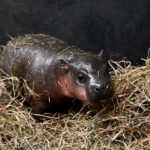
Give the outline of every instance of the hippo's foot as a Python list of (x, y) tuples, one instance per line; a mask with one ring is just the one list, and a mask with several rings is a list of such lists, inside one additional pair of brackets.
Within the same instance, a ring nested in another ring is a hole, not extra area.
[(34, 100), (30, 100), (30, 105), (32, 109), (33, 117), (37, 120), (39, 120), (41, 116), (37, 114), (44, 114), (46, 111), (47, 113), (49, 108), (47, 104), (42, 101), (36, 100), (32, 101)]

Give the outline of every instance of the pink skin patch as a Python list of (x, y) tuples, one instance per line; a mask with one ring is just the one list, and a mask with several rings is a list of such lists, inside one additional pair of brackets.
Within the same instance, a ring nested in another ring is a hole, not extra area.
[(77, 99), (82, 101), (84, 102), (88, 101), (88, 100), (87, 96), (86, 91), (83, 87), (79, 86), (76, 85), (73, 80), (72, 77), (71, 73), (69, 72), (67, 75), (63, 76), (62, 75), (59, 79), (59, 85), (61, 88), (64, 95), (64, 96)]
[(74, 93), (75, 95), (74, 96), (75, 98), (85, 102), (89, 100), (88, 99), (86, 95), (86, 91), (83, 87), (79, 86), (76, 86), (74, 89)]

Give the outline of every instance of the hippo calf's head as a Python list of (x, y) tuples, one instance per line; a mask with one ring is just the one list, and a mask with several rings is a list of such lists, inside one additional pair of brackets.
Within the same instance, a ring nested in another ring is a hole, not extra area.
[(91, 54), (87, 54), (87, 55), (80, 57), (82, 56), (72, 59), (70, 59), (70, 62), (62, 61), (64, 65), (64, 69), (65, 67), (68, 71), (64, 77), (63, 76), (63, 81), (62, 85), (64, 85), (63, 88), (63, 92), (64, 92), (66, 96), (75, 98), (85, 102), (95, 103), (102, 102), (112, 97), (114, 92), (109, 73), (107, 66), (104, 62), (100, 56), (95, 55)]

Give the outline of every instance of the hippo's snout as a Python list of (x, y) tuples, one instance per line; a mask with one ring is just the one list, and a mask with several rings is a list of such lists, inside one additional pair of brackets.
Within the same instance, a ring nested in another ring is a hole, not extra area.
[(108, 83), (103, 84), (105, 83), (98, 83), (100, 84), (96, 83), (98, 84), (93, 84), (89, 86), (89, 91), (90, 95), (89, 96), (91, 101), (96, 101), (94, 102), (98, 101), (97, 102), (102, 100), (111, 98), (113, 96), (114, 92), (114, 90), (112, 85), (109, 81)]
[(101, 92), (105, 92), (113, 90), (112, 89), (112, 85), (108, 84), (107, 85), (95, 84), (97, 85), (92, 85), (91, 88), (92, 91), (93, 89), (93, 92), (97, 93)]

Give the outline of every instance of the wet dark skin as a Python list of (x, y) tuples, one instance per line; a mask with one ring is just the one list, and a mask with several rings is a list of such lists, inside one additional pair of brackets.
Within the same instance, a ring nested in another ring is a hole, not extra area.
[(59, 104), (71, 101), (72, 99), (76, 99), (89, 103), (93, 105), (99, 105), (99, 103), (105, 101), (113, 96), (113, 88), (107, 67), (102, 58), (102, 56), (95, 55), (85, 51), (81, 50), (74, 46), (70, 46), (66, 43), (54, 37), (46, 35), (40, 34), (34, 34), (32, 35), (26, 35), (23, 37), (19, 37), (12, 40), (5, 46), (1, 54), (0, 59), (0, 67), (8, 74), (15, 76), (19, 78), (24, 78), (29, 86), (32, 90), (40, 96), (38, 98), (30, 97), (28, 100), (32, 108), (32, 112), (37, 113), (43, 113), (49, 111), (50, 107), (56, 104)]

